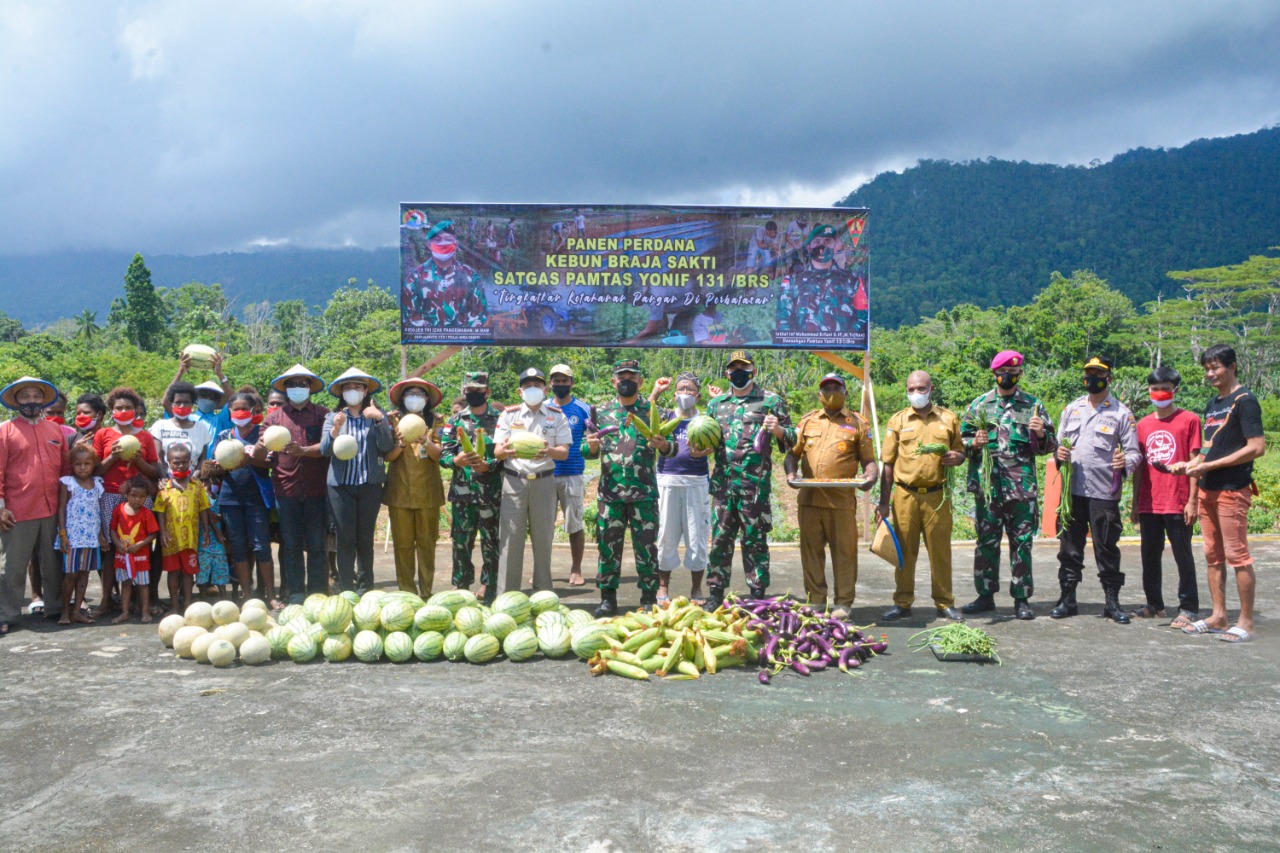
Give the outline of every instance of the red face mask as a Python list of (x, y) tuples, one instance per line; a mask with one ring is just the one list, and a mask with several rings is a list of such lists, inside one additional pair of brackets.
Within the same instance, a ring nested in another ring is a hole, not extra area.
[(75, 424), (79, 429), (84, 430), (89, 429), (97, 423), (97, 418), (86, 415), (77, 415), (75, 418)]
[(60, 416), (46, 416), (45, 420), (52, 422), (59, 425), (65, 425), (65, 419)]
[(1165, 390), (1154, 390), (1150, 392), (1150, 399), (1153, 401), (1166, 401), (1174, 399), (1174, 392)]
[(267, 408), (268, 414), (277, 411), (282, 407), (278, 404), (270, 404)]
[(192, 410), (192, 406), (188, 405), (173, 405), (171, 408), (172, 414), (177, 418), (186, 420), (191, 414)]
[(133, 411), (128, 411), (126, 412), (115, 412), (112, 416), (116, 423), (121, 426), (127, 426), (135, 422), (135, 415)]
[(191, 472), (189, 469), (183, 471), (171, 470), (170, 475), (175, 479), (184, 480), (191, 476)]
[(142, 418), (138, 418), (133, 421), (133, 427), (140, 429), (144, 428), (145, 422)]
[(251, 418), (251, 423), (255, 425), (261, 424), (264, 419), (264, 415), (255, 413)]

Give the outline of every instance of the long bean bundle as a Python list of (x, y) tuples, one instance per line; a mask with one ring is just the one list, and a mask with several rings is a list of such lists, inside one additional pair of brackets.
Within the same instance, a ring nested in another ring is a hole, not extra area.
[[(1059, 519), (1061, 526), (1065, 528), (1071, 524), (1073, 520), (1072, 499), (1071, 492), (1074, 466), (1073, 462), (1069, 461), (1065, 463), (1059, 463), (1061, 478), (1061, 492), (1059, 504)], [(1061, 438), (1060, 443), (1063, 448), (1069, 450), (1073, 449), (1073, 441), (1068, 438)]]
[[(980, 479), (981, 493), (984, 500), (990, 500), (993, 461), (990, 448), (990, 441), (982, 447), (982, 458), (980, 468)], [(975, 429), (988, 433), (995, 424), (990, 421), (985, 410), (979, 409), (975, 423)]]
[[(918, 456), (923, 455), (943, 455), (950, 451), (950, 446), (945, 443), (921, 443), (916, 446), (914, 454)], [(950, 499), (953, 491), (956, 470), (955, 466), (943, 466), (945, 488), (945, 499)]]
[(981, 629), (957, 622), (925, 630), (914, 635), (908, 639), (908, 644), (914, 652), (932, 646), (941, 654), (953, 654), (976, 655), (993, 659), (999, 664), (1000, 660), (996, 650), (996, 640)]

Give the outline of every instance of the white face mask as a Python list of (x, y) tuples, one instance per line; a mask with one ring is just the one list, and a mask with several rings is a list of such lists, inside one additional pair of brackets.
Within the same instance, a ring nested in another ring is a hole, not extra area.
[(697, 396), (692, 394), (676, 394), (676, 401), (677, 407), (685, 411), (691, 410), (696, 406), (697, 400)]
[(301, 405), (307, 402), (311, 396), (309, 388), (303, 387), (291, 387), (286, 389), (286, 395), (290, 402), (296, 405)]
[(414, 413), (420, 413), (425, 409), (427, 401), (425, 395), (416, 394), (412, 395), (406, 395), (403, 399), (404, 405), (407, 411)]
[(929, 405), (932, 393), (926, 392), (915, 394), (908, 393), (907, 397), (910, 403), (914, 408), (919, 409), (925, 408)]
[(362, 402), (365, 396), (365, 391), (360, 389), (348, 389), (343, 392), (342, 397), (345, 403), (349, 406), (357, 406)]
[(545, 394), (542, 388), (535, 386), (530, 386), (525, 388), (521, 389), (521, 396), (525, 403), (530, 406), (535, 406), (539, 404), (543, 401)]

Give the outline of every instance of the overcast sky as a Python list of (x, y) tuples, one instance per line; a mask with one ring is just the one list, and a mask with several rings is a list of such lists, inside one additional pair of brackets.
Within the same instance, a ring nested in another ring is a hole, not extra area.
[(881, 2), (486, 2), (267, 0), (196, 2), (5, 0), (0, 5), (0, 254), (88, 248), (200, 253), (272, 244), (373, 247), (396, 244), (400, 201), (831, 204), (880, 171), (905, 168), (922, 158), (1002, 158), (1085, 164), (1138, 146), (1169, 147), (1280, 123), (1280, 2), (1256, 2)]

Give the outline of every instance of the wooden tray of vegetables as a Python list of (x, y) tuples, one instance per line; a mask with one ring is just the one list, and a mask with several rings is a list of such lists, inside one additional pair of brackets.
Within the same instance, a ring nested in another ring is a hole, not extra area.
[(788, 481), (789, 485), (799, 488), (859, 488), (865, 486), (868, 482), (867, 478), (851, 479), (794, 478)]

